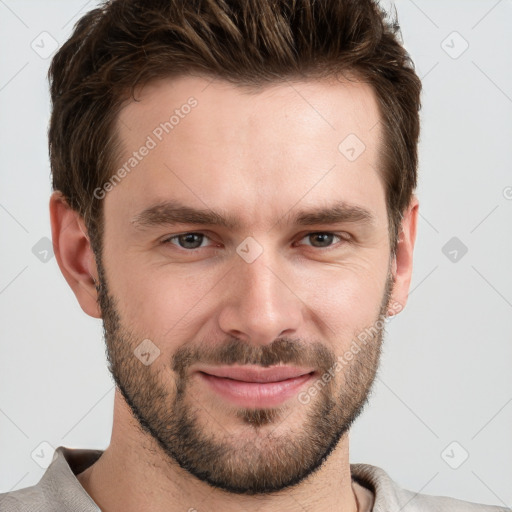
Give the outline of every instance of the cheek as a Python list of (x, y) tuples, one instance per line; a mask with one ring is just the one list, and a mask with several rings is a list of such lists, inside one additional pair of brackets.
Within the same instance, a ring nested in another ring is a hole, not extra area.
[(215, 295), (214, 285), (222, 286), (222, 273), (218, 269), (208, 268), (201, 268), (196, 264), (176, 266), (166, 265), (153, 266), (134, 261), (131, 265), (126, 262), (124, 269), (117, 267), (114, 278), (116, 285), (111, 287), (111, 292), (119, 301), (119, 310), (124, 320), (135, 330), (145, 336), (153, 336), (157, 339), (175, 337), (185, 328), (193, 323), (197, 323), (199, 317), (204, 311), (209, 295)]
[(379, 264), (378, 260), (361, 258), (356, 261), (334, 264), (305, 268), (302, 274), (302, 279), (298, 279), (296, 283), (302, 281), (297, 290), (297, 295), (303, 299), (309, 311), (321, 320), (317, 322), (327, 339), (344, 340), (348, 343), (352, 336), (373, 323), (379, 314), (387, 272), (387, 266)]

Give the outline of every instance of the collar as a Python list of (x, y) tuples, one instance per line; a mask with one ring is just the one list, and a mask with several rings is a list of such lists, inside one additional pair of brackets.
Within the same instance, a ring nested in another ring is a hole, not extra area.
[[(85, 512), (102, 512), (97, 505), (81, 485), (76, 476), (97, 461), (103, 452), (102, 450), (72, 448), (60, 446), (55, 451), (53, 461), (46, 471), (38, 485), (52, 490), (54, 503), (60, 505), (63, 509), (70, 503), (76, 504)], [(367, 464), (350, 464), (352, 480), (371, 491), (374, 495), (374, 504), (372, 512), (389, 512), (401, 509), (399, 496), (397, 495), (398, 487), (384, 470), (378, 467)]]

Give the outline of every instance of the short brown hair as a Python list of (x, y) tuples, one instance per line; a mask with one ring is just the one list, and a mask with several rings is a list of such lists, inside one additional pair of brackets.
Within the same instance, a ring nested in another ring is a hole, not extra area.
[(146, 0), (112, 0), (89, 12), (78, 21), (71, 36), (54, 56), (48, 73), (53, 107), (49, 130), (49, 147), (54, 189), (61, 191), (71, 207), (83, 217), (97, 258), (101, 254), (103, 226), (102, 203), (93, 193), (114, 174), (121, 144), (114, 129), (120, 106), (134, 94), (134, 88), (154, 79), (194, 73), (225, 79), (237, 85), (258, 87), (296, 78), (319, 78), (350, 74), (372, 86), (378, 100), (383, 128), (382, 163), (381, 176), (385, 185), (391, 250), (395, 253), (402, 216), (410, 201), (417, 183), (417, 151), (421, 84), (410, 58), (399, 40), (400, 30), (395, 18), (391, 21), (375, 0)]

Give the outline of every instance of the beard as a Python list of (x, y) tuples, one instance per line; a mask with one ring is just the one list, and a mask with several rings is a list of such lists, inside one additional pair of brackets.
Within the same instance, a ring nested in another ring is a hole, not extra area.
[[(98, 300), (102, 313), (109, 371), (144, 435), (150, 435), (161, 449), (170, 466), (178, 465), (192, 475), (212, 486), (232, 493), (252, 495), (276, 492), (299, 483), (320, 467), (366, 406), (378, 368), (385, 329), (384, 323), (394, 282), (392, 275), (388, 275), (378, 317), (367, 329), (371, 334), (343, 370), (332, 376), (332, 370), (338, 360), (336, 354), (324, 344), (297, 339), (279, 338), (267, 345), (255, 345), (230, 337), (223, 343), (203, 341), (198, 344), (184, 343), (177, 349), (168, 362), (145, 366), (133, 353), (144, 338), (122, 324), (116, 301), (109, 293), (104, 269), (98, 261), (99, 282), (97, 286)], [(189, 367), (195, 363), (225, 365), (231, 364), (267, 366), (285, 364), (316, 368), (317, 394), (306, 403), (288, 400), (284, 407), (230, 409), (230, 422), (236, 418), (238, 428), (230, 432), (203, 407), (191, 388)], [(298, 411), (306, 411), (286, 429), (282, 428), (289, 416), (297, 418)], [(169, 374), (174, 375), (174, 383), (164, 385)], [(320, 378), (330, 371), (332, 377), (325, 382)]]

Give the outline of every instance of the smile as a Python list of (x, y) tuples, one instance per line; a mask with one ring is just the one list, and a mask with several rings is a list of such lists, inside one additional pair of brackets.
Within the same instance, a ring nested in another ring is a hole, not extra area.
[(201, 369), (197, 373), (201, 381), (212, 391), (224, 399), (241, 407), (265, 408), (278, 406), (298, 393), (301, 387), (312, 379), (315, 372), (309, 369), (281, 366), (270, 368), (240, 366), (236, 367), (228, 366), (226, 367), (216, 367)]

